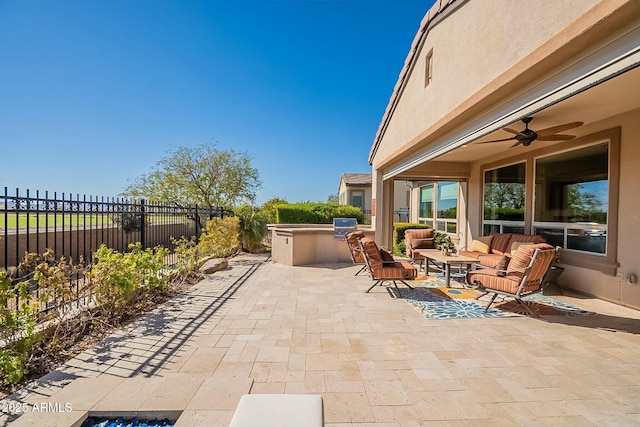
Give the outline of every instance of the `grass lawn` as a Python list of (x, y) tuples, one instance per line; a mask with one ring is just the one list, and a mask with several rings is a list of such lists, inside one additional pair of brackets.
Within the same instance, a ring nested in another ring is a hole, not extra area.
[(0, 228), (27, 228), (25, 227), (34, 228), (37, 226), (43, 227), (47, 226), (51, 227), (55, 226), (59, 227), (64, 226), (83, 226), (109, 224), (112, 223), (107, 216), (94, 215), (80, 216), (65, 214), (41, 214), (37, 215), (33, 214), (29, 215), (27, 223), (27, 214), (22, 214), (18, 215), (12, 214), (8, 214), (5, 222), (5, 215), (0, 215)]
[[(68, 228), (70, 225), (74, 227), (110, 225), (115, 223), (111, 220), (111, 215), (87, 215), (85, 216), (65, 213), (65, 215), (59, 214), (30, 214), (28, 220), (28, 228), (34, 228), (39, 227), (43, 228), (47, 226), (51, 228), (54, 227), (54, 220), (56, 228), (64, 226)], [(4, 213), (0, 213), (0, 228), (14, 229), (18, 227), (21, 228), (27, 228), (27, 214), (22, 214), (17, 215), (14, 213), (8, 213), (6, 220), (6, 225)], [(176, 224), (185, 222), (184, 217), (169, 217), (150, 215), (147, 216), (149, 223), (154, 224), (162, 223), (165, 224)]]

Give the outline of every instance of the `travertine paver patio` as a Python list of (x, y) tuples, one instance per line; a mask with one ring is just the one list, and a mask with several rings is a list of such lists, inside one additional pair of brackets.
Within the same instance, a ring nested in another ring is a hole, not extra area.
[(23, 404), (29, 411), (19, 417), (1, 415), (0, 425), (31, 426), (71, 426), (91, 411), (95, 413), (114, 411), (136, 415), (180, 415), (176, 426), (227, 426), (242, 393), (307, 393), (323, 395), (326, 426), (502, 426), (613, 426), (640, 425), (640, 312), (594, 299), (559, 297), (572, 304), (599, 313), (594, 316), (546, 316), (541, 319), (522, 317), (445, 320), (427, 320), (402, 300), (393, 300), (382, 286), (365, 295), (371, 279), (353, 275), (359, 268), (351, 265), (291, 267), (273, 263), (263, 256), (244, 256), (232, 260), (230, 269), (214, 274), (158, 310), (72, 360), (37, 383), (10, 397), (10, 401)]

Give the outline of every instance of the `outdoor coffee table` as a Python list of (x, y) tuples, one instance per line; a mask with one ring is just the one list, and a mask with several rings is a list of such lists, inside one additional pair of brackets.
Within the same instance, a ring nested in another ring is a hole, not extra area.
[(455, 254), (445, 255), (441, 252), (430, 250), (416, 250), (416, 252), (425, 257), (426, 266), (425, 267), (426, 274), (428, 275), (430, 261), (439, 271), (443, 271), (445, 274), (445, 283), (446, 287), (450, 287), (451, 270), (451, 266), (459, 265), (466, 265), (467, 270), (474, 264), (478, 262), (475, 258), (463, 256)]

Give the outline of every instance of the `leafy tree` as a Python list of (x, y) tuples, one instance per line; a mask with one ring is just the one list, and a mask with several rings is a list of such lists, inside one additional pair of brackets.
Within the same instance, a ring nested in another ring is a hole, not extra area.
[(215, 144), (208, 143), (193, 147), (187, 146), (180, 147), (156, 163), (151, 172), (138, 178), (125, 189), (124, 195), (130, 197), (144, 197), (157, 201), (180, 206), (197, 205), (208, 208), (220, 206), (231, 207), (243, 201), (252, 202), (255, 198), (255, 191), (262, 186), (258, 170), (252, 166), (250, 156), (244, 152), (237, 152), (231, 149), (225, 150), (218, 150)]
[(525, 195), (525, 186), (521, 183), (504, 183), (485, 183), (485, 206), (497, 208), (505, 208), (524, 209)]
[(567, 185), (567, 194), (568, 202), (567, 211), (569, 220), (576, 221), (588, 221), (606, 224), (606, 209), (604, 200), (604, 196), (586, 190), (584, 184), (580, 183)]
[(328, 196), (327, 201), (328, 204), (339, 204), (339, 197), (337, 193), (336, 194), (332, 194)]

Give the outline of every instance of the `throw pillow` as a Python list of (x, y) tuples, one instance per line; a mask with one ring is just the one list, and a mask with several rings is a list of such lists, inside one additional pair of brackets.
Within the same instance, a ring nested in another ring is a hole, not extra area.
[(510, 260), (511, 259), (507, 256), (505, 254), (495, 266), (494, 268), (498, 270), (506, 270)]
[(528, 245), (533, 245), (536, 243), (532, 242), (513, 242), (511, 246), (511, 251), (510, 249), (511, 255), (512, 256), (513, 256), (517, 250), (519, 246)]
[(426, 238), (422, 239), (413, 239), (412, 242), (413, 249), (431, 249), (435, 248), (434, 239), (435, 238)]
[(472, 242), (470, 250), (473, 252), (478, 252), (487, 254), (490, 253), (490, 244), (494, 236), (483, 236), (476, 239), (472, 240)]
[(393, 256), (386, 250), (382, 248), (380, 250), (381, 257), (383, 262), (393, 262), (394, 260)]

